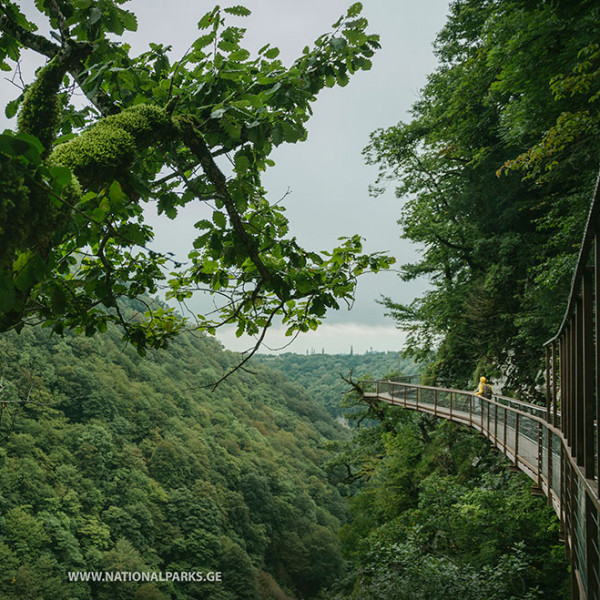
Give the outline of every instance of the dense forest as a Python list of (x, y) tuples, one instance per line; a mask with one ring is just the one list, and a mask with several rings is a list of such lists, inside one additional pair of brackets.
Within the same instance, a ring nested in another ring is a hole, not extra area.
[[(255, 375), (240, 373), (225, 380), (214, 393), (204, 386), (235, 364), (238, 356), (222, 351), (214, 340), (188, 335), (180, 337), (168, 350), (141, 358), (132, 347), (124, 345), (113, 327), (97, 338), (49, 336), (45, 330), (33, 329), (0, 337), (0, 359), (2, 383), (0, 434), (0, 596), (8, 600), (109, 599), (209, 598), (230, 599), (287, 598), (280, 585), (294, 597), (310, 598), (341, 574), (343, 565), (337, 534), (348, 513), (339, 491), (329, 481), (323, 466), (329, 455), (326, 445), (340, 436), (340, 429), (324, 409), (279, 374), (254, 364)], [(67, 571), (221, 571), (223, 583), (138, 584), (134, 583), (68, 583)]]
[(332, 599), (347, 600), (564, 600), (570, 597), (570, 584), (563, 546), (558, 540), (558, 520), (544, 498), (531, 494), (531, 482), (524, 474), (510, 472), (505, 458), (491, 450), (488, 442), (476, 434), (449, 422), (439, 422), (432, 417), (375, 404), (368, 406), (351, 394), (345, 401), (353, 410), (348, 415), (357, 427), (350, 440), (338, 442), (330, 466), (344, 471), (343, 484), (349, 486), (350, 517), (340, 532), (343, 554), (348, 562), (347, 576), (337, 584), (341, 589)]
[(409, 354), (429, 363), (430, 380), (463, 388), (482, 375), (503, 377), (506, 393), (523, 398), (538, 399), (542, 362), (541, 344), (554, 335), (566, 307), (570, 282), (598, 172), (600, 143), (600, 7), (597, 1), (462, 0), (451, 2), (449, 18), (434, 44), (439, 66), (430, 76), (413, 108), (410, 120), (373, 133), (365, 158), (380, 168), (378, 187), (394, 184), (402, 201), (400, 220), (403, 236), (423, 245), (421, 260), (401, 267), (404, 281), (426, 275), (433, 286), (425, 295), (406, 306), (387, 299), (388, 310), (410, 334)]

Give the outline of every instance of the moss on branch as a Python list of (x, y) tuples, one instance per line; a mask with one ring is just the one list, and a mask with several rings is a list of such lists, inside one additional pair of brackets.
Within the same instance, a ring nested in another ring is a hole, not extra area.
[(50, 156), (50, 162), (70, 168), (79, 179), (85, 188), (95, 188), (116, 179), (126, 178), (133, 161), (140, 150), (160, 140), (168, 139), (171, 135), (171, 119), (166, 110), (156, 106), (141, 104), (124, 110), (119, 114), (108, 116), (78, 137), (57, 146)]

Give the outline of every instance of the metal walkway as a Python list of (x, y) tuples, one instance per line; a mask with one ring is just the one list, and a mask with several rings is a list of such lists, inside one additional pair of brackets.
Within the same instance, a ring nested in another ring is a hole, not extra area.
[[(573, 574), (573, 598), (581, 600), (600, 600), (600, 545), (598, 516), (600, 512), (597, 475), (593, 478), (586, 478), (582, 469), (577, 463), (561, 430), (547, 421), (547, 410), (542, 407), (499, 396), (487, 400), (471, 392), (381, 380), (365, 382), (363, 396), (397, 406), (426, 413), (471, 427), (481, 433), (511, 461), (514, 466), (528, 475), (535, 483), (533, 491), (545, 494), (560, 520), (562, 537), (565, 543)], [(560, 414), (555, 416), (560, 422)]]

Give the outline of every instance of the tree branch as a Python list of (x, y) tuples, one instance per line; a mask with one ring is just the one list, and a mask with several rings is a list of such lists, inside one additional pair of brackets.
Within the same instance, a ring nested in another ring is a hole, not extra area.
[(215, 162), (213, 156), (193, 118), (180, 117), (175, 121), (184, 137), (184, 142), (197, 157), (205, 173), (215, 186), (218, 197), (224, 204), (232, 224), (233, 228), (246, 248), (249, 257), (264, 281), (270, 281), (272, 276), (260, 257), (258, 249), (253, 239), (246, 230), (240, 215), (230, 194), (225, 177)]
[(21, 44), (30, 49), (49, 58), (53, 58), (60, 50), (60, 46), (40, 35), (28, 31), (17, 24), (5, 14), (0, 17), (0, 30), (11, 36)]
[[(25, 47), (51, 59), (61, 50), (60, 46), (40, 35), (28, 31), (13, 21), (8, 15), (5, 14), (0, 16), (0, 31), (11, 36)], [(78, 85), (84, 92), (89, 101), (98, 109), (103, 116), (112, 114), (116, 114), (119, 110), (109, 97), (101, 90), (94, 95), (88, 95), (83, 88), (87, 76), (85, 74), (86, 70), (83, 61), (79, 60), (71, 67), (69, 71)], [(65, 46), (68, 40), (65, 40)], [(79, 43), (74, 41), (72, 43)]]

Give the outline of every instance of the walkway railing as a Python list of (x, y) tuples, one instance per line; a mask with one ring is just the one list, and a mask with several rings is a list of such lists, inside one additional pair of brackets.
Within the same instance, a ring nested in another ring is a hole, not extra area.
[(363, 397), (441, 417), (471, 427), (481, 433), (511, 461), (514, 466), (528, 475), (534, 482), (533, 492), (544, 493), (560, 519), (561, 530), (574, 576), (573, 597), (582, 600), (600, 600), (600, 565), (598, 516), (600, 512), (597, 478), (587, 478), (573, 456), (563, 432), (546, 419), (545, 408), (504, 397), (484, 398), (465, 391), (384, 380), (364, 382)]
[[(600, 597), (600, 584), (598, 486), (599, 471), (598, 458), (598, 425), (600, 418), (600, 182), (599, 178), (589, 213), (565, 314), (557, 334), (546, 343), (546, 404), (547, 420), (561, 429), (565, 450), (570, 459), (565, 465), (564, 478), (568, 487), (563, 517), (568, 552), (581, 598), (596, 599)], [(557, 419), (560, 406), (562, 419)]]

